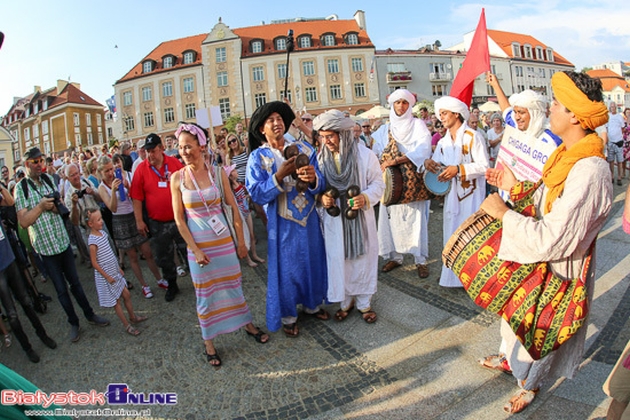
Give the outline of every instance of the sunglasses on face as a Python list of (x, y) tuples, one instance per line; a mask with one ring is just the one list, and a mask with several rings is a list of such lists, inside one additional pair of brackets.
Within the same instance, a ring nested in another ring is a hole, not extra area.
[(33, 164), (38, 164), (44, 161), (42, 158), (37, 158), (33, 159), (30, 159), (29, 162), (31, 162)]
[(228, 140), (228, 144), (232, 144), (237, 142), (238, 141), (234, 139), (229, 141)]
[(302, 118), (303, 123), (304, 122), (308, 122), (312, 121), (311, 119), (307, 118)]
[(362, 128), (370, 128), (370, 126), (369, 125), (366, 125), (362, 126)]

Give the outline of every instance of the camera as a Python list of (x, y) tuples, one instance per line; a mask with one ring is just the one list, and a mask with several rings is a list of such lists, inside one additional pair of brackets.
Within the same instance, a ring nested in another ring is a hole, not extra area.
[(54, 200), (54, 204), (56, 208), (58, 213), (61, 217), (65, 219), (69, 217), (70, 212), (66, 206), (63, 203), (60, 198), (60, 195), (58, 191), (55, 191), (51, 193), (44, 196), (46, 198), (53, 198)]
[(81, 189), (83, 190), (78, 190), (76, 193), (79, 199), (81, 199), (86, 193), (87, 195), (87, 189)]

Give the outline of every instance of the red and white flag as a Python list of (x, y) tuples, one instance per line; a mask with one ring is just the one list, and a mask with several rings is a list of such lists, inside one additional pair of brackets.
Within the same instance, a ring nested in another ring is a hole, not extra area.
[(450, 96), (456, 97), (470, 107), (473, 92), (475, 79), (481, 74), (490, 70), (490, 63), (486, 22), (485, 15), (485, 9), (482, 9), (481, 16), (473, 37), (472, 41), (461, 68), (457, 74), (450, 90)]

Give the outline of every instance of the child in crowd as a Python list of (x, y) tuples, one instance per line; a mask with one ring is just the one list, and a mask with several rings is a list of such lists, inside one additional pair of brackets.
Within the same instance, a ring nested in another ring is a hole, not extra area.
[(256, 254), (256, 241), (254, 233), (253, 222), (247, 199), (248, 198), (248, 194), (245, 188), (238, 180), (238, 174), (235, 168), (236, 165), (233, 165), (224, 167), (230, 181), (230, 184), (243, 219), (246, 223), (248, 230), (244, 231), (246, 244), (249, 238), (248, 248), (251, 252), (251, 259), (248, 252), (246, 259), (247, 264), (251, 267), (255, 267), (259, 264), (255, 262), (262, 263), (266, 262)]
[[(88, 242), (92, 265), (95, 271), (95, 280), (99, 303), (103, 307), (114, 307), (117, 315), (123, 324), (127, 333), (136, 337), (141, 332), (132, 325), (146, 320), (146, 317), (134, 315), (130, 293), (127, 287), (123, 271), (119, 266), (115, 255), (109, 243), (107, 235), (103, 228), (103, 220), (99, 209), (88, 209), (86, 213), (87, 221), (90, 231)], [(124, 304), (129, 316), (128, 322), (122, 310), (121, 300), (124, 300)]]

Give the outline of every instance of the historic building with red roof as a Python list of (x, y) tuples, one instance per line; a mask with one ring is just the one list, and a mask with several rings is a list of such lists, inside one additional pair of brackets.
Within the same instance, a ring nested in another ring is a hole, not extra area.
[(597, 69), (586, 72), (590, 76), (599, 79), (602, 83), (602, 88), (604, 99), (607, 103), (614, 102), (617, 104), (618, 112), (622, 113), (624, 109), (630, 107), (630, 82), (616, 72), (610, 69)]

